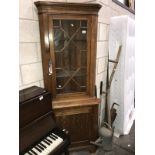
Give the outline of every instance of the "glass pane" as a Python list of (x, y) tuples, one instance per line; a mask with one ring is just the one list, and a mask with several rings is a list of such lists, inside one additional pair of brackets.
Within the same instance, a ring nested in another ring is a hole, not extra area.
[(71, 42), (69, 45), (70, 46), (67, 46), (63, 52), (63, 57), (64, 59), (63, 64), (64, 68), (71, 72), (74, 71), (79, 67), (81, 66), (79, 66), (78, 57), (80, 56), (79, 51), (76, 45)]
[(87, 80), (86, 82), (87, 76), (87, 21), (85, 20), (79, 21), (81, 20), (54, 20), (53, 22), (53, 26), (55, 26), (54, 31), (54, 48), (55, 52), (56, 78), (56, 86), (57, 94), (63, 93), (82, 92), (86, 91), (86, 86)]
[(87, 27), (87, 21), (86, 20), (82, 20), (81, 23), (81, 27)]
[(53, 27), (59, 27), (60, 25), (60, 20), (53, 20)]
[(68, 38), (63, 31), (64, 30), (58, 29), (60, 28), (55, 28), (54, 31), (54, 44), (55, 52), (58, 52), (62, 51), (64, 47), (67, 42)]
[(80, 21), (76, 20), (61, 20), (62, 28), (63, 28), (66, 33), (67, 31), (67, 33), (70, 37), (77, 31), (80, 26)]
[(87, 55), (87, 51), (83, 50), (81, 52), (81, 67), (86, 67), (87, 63), (86, 59)]
[(55, 61), (57, 68), (59, 68), (63, 67), (63, 52), (55, 52)]
[(87, 29), (81, 28), (83, 29), (80, 28), (78, 32), (77, 31), (76, 35), (72, 40), (79, 49), (80, 50), (87, 50)]

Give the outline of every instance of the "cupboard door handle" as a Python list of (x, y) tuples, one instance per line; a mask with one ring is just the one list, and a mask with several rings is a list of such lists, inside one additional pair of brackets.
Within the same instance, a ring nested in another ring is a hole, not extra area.
[(48, 63), (49, 75), (52, 75), (52, 63), (51, 58)]

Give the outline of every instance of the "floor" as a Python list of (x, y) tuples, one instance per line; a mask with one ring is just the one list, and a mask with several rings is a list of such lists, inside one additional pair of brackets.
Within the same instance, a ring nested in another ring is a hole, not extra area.
[[(121, 136), (118, 138), (115, 137), (114, 140), (114, 147), (113, 152), (111, 152), (104, 154), (103, 152), (99, 153), (95, 153), (92, 155), (135, 155), (135, 123), (134, 123), (129, 134), (130, 135), (122, 136)], [(77, 152), (71, 152), (70, 155), (89, 155), (91, 154), (87, 151), (81, 151)]]

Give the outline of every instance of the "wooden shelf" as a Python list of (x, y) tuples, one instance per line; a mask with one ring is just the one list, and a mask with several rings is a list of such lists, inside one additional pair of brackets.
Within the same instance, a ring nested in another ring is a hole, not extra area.
[(69, 108), (80, 106), (81, 107), (87, 106), (98, 105), (100, 103), (100, 99), (98, 99), (94, 97), (90, 97), (86, 95), (82, 95), (77, 98), (78, 97), (72, 97), (68, 98), (70, 97), (65, 98), (61, 99), (63, 98), (58, 98), (53, 100), (52, 105), (53, 105), (53, 109)]

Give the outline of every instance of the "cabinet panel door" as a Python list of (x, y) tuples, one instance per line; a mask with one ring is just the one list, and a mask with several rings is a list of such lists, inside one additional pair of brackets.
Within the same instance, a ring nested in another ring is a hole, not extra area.
[(57, 123), (64, 128), (68, 130), (71, 137), (71, 141), (72, 143), (80, 141), (84, 141), (89, 140), (89, 137), (91, 124), (89, 116), (89, 114), (74, 114), (76, 115), (61, 116), (57, 117)]
[[(58, 125), (62, 128), (64, 128), (68, 130), (71, 137), (71, 140), (72, 144), (80, 142), (87, 142), (89, 145), (89, 143), (91, 140), (95, 140), (97, 137), (97, 128), (98, 124), (97, 120), (98, 116), (97, 111), (97, 106), (93, 106), (95, 107), (84, 107), (80, 108), (80, 107), (73, 109), (69, 109), (61, 110), (61, 112), (56, 111), (56, 121)], [(63, 114), (62, 112), (63, 110)]]

